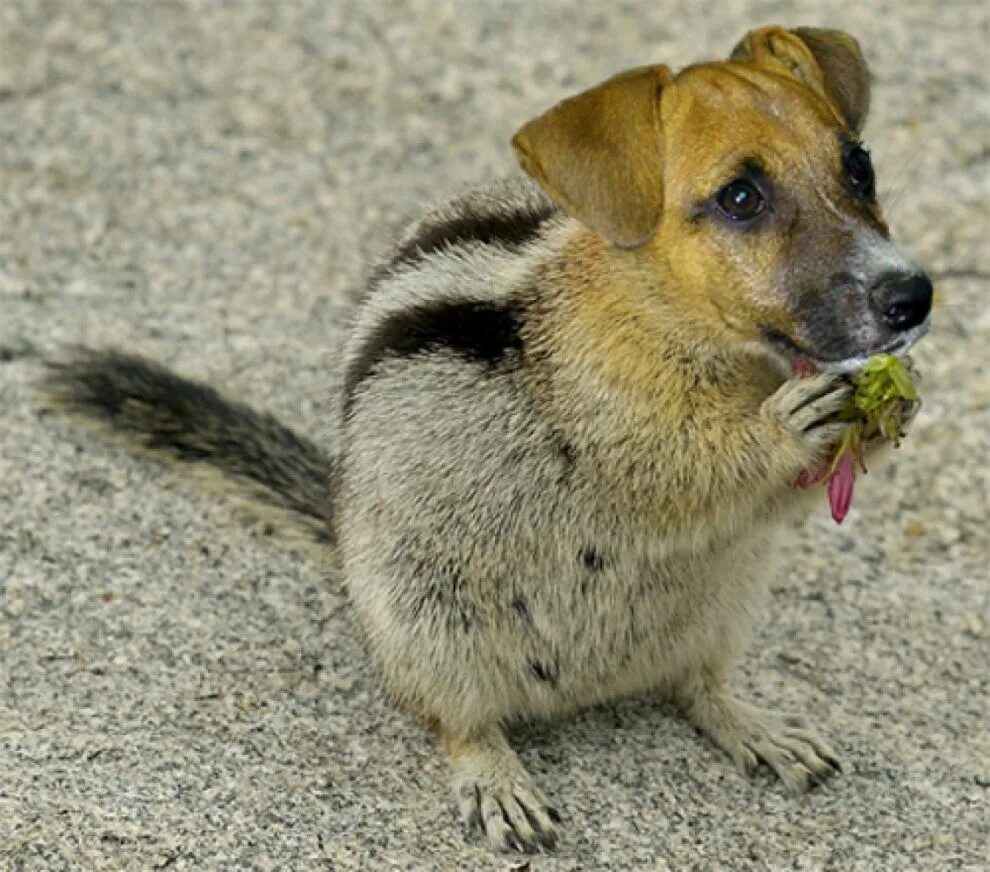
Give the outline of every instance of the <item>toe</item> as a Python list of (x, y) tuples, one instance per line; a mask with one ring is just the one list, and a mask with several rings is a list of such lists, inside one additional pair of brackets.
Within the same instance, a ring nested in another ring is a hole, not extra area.
[(537, 835), (524, 809), (516, 798), (510, 792), (499, 797), (499, 802), (504, 818), (510, 827), (520, 846), (520, 850), (528, 852), (535, 851), (538, 843)]
[(749, 777), (755, 776), (759, 768), (759, 758), (748, 748), (741, 744), (731, 755), (736, 768), (743, 774)]
[(478, 829), (483, 829), (480, 802), (480, 794), (476, 785), (472, 783), (466, 783), (458, 786), (455, 793), (460, 816), (466, 832), (470, 833)]
[(777, 770), (778, 775), (783, 783), (786, 791), (793, 796), (801, 795), (809, 790), (819, 782), (815, 774), (800, 762), (794, 762), (782, 770)]
[(482, 794), (480, 806), (482, 825), (489, 843), (493, 850), (502, 852), (515, 851), (523, 852), (525, 848), (504, 815), (502, 807), (493, 794)]
[(814, 781), (810, 786), (815, 786), (823, 782), (838, 771), (833, 764), (834, 758), (820, 755), (817, 749), (808, 743), (787, 739), (783, 739), (791, 753), (814, 775)]
[(811, 771), (786, 748), (779, 745), (769, 736), (761, 736), (754, 739), (751, 746), (752, 750), (759, 759), (766, 763), (784, 784), (788, 792), (792, 794), (800, 794), (808, 789), (812, 775)]
[(532, 828), (534, 841), (541, 847), (549, 851), (555, 850), (557, 842), (557, 834), (555, 823), (560, 822), (560, 814), (549, 805), (544, 797), (536, 790), (524, 789), (516, 792), (516, 799), (525, 813)]
[(786, 738), (798, 742), (811, 752), (822, 765), (814, 767), (816, 772), (821, 768), (824, 776), (842, 771), (842, 765), (837, 755), (826, 743), (813, 733), (802, 730), (790, 730), (785, 733)]

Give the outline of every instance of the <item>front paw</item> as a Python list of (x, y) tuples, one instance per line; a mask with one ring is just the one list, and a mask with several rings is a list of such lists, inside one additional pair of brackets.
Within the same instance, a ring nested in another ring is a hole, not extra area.
[(838, 441), (847, 425), (836, 421), (835, 417), (846, 405), (856, 389), (848, 379), (832, 374), (822, 373), (811, 377), (789, 379), (763, 403), (762, 412), (782, 430), (782, 435), (796, 443), (802, 455), (800, 467), (804, 468), (827, 458), (830, 450)]

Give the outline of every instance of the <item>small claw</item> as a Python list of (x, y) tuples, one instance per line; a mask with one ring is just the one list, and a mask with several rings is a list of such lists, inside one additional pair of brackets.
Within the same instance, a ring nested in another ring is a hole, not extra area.
[(558, 841), (557, 834), (553, 831), (537, 830), (535, 836), (536, 840), (540, 846), (550, 852), (555, 851)]
[(466, 832), (470, 834), (479, 830), (483, 830), (483, 824), (480, 810), (476, 809), (465, 819), (464, 824)]
[(746, 776), (750, 778), (755, 777), (759, 769), (760, 763), (759, 757), (749, 748), (744, 748), (742, 752), (737, 755), (735, 761), (737, 768)]
[(808, 777), (806, 780), (806, 790), (812, 790), (824, 784), (828, 777), (828, 773), (810, 772)]
[(517, 834), (510, 830), (505, 834), (504, 842), (507, 850), (514, 851), (521, 853), (529, 853)]

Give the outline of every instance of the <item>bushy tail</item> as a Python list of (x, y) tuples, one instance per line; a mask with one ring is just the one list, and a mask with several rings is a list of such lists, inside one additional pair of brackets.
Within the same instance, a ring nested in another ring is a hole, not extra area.
[(80, 349), (60, 360), (50, 363), (41, 391), (51, 406), (101, 424), (130, 443), (181, 462), (207, 465), (247, 488), (254, 499), (298, 515), (323, 538), (329, 537), (331, 458), (313, 443), (278, 422), (274, 417), (223, 397), (213, 388), (183, 378), (147, 359), (118, 352)]

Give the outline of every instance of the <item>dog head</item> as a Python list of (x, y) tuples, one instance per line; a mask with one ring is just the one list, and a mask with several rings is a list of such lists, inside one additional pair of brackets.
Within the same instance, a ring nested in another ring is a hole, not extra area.
[(655, 277), (658, 292), (677, 295), (725, 335), (766, 349), (790, 362), (803, 357), (819, 368), (839, 372), (857, 370), (873, 353), (905, 353), (926, 331), (933, 290), (929, 279), (894, 246), (876, 200), (873, 167), (859, 137), (869, 106), (869, 75), (856, 40), (839, 31), (769, 27), (748, 33), (727, 61), (690, 66), (675, 76), (663, 65), (633, 69), (563, 102), (524, 126), (512, 140), (522, 166), (564, 210), (612, 243), (616, 254), (636, 261), (638, 273)]

